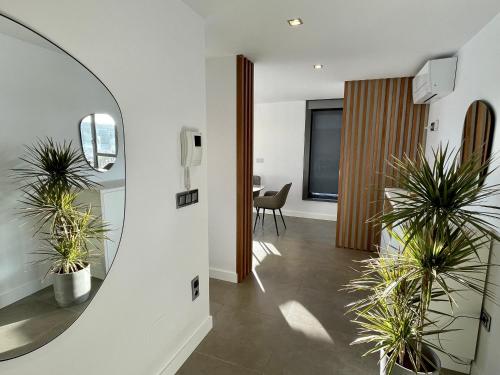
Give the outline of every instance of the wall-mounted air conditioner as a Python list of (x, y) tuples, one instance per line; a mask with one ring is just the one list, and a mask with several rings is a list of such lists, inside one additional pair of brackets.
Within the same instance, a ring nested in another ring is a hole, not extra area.
[(415, 104), (429, 104), (434, 102), (453, 92), (455, 84), (455, 79), (457, 63), (457, 57), (452, 57), (443, 59), (429, 60), (414, 78), (413, 81), (413, 100)]

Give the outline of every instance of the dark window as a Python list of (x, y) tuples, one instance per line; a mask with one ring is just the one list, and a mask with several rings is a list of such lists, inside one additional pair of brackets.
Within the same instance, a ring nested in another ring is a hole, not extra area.
[(340, 145), (342, 121), (342, 100), (307, 101), (305, 145), (304, 172), (303, 199), (310, 200), (333, 201), (337, 201), (338, 195), (339, 164), (340, 158)]

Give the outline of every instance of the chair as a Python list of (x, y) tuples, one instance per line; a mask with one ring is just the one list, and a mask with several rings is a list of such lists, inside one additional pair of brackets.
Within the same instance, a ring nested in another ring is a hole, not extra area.
[[(253, 186), (260, 186), (261, 184), (261, 177), (259, 176), (253, 175)], [(260, 191), (257, 191), (253, 192), (253, 197), (254, 199), (260, 195)]]
[(254, 233), (257, 223), (257, 222), (260, 217), (260, 209), (263, 209), (262, 226), (264, 225), (265, 210), (269, 209), (273, 210), (273, 215), (277, 234), (279, 237), (279, 232), (276, 219), (275, 210), (279, 210), (280, 215), (282, 219), (285, 228), (286, 230), (286, 224), (282, 215), (281, 208), (285, 205), (288, 193), (291, 187), (292, 183), (288, 183), (278, 192), (272, 191), (268, 191), (261, 197), (256, 197), (254, 200), (254, 206), (257, 210), (257, 215), (255, 220), (254, 229)]

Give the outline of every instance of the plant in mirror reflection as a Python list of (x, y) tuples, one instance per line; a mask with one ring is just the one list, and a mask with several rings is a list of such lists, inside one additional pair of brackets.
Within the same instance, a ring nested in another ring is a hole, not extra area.
[(100, 251), (100, 244), (106, 237), (108, 225), (102, 221), (100, 216), (94, 215), (90, 204), (77, 203), (79, 195), (84, 189), (95, 189), (100, 185), (91, 180), (92, 172), (80, 150), (73, 147), (71, 142), (58, 143), (50, 138), (39, 140), (31, 146), (27, 146), (25, 155), (21, 159), (25, 167), (13, 169), (15, 179), (21, 183), (20, 189), (23, 193), (21, 214), (35, 220), (35, 234), (41, 238), (43, 247), (34, 253), (41, 257), (36, 263), (50, 263), (48, 273), (56, 273), (65, 274), (78, 271), (86, 267), (92, 257), (97, 256)]
[[(416, 160), (405, 157), (393, 160), (393, 167), (400, 173), (394, 184), (404, 190), (395, 193), (391, 201), (392, 209), (376, 218), (398, 244), (397, 249), (381, 249), (379, 257), (363, 261), (359, 276), (347, 285), (348, 290), (362, 293), (363, 297), (349, 305), (349, 311), (355, 315), (353, 322), (360, 327), (359, 337), (354, 343), (367, 343), (371, 345), (368, 353), (383, 352), (382, 363), (385, 373), (390, 374), (397, 364), (413, 372), (434, 372), (428, 348), (447, 354), (454, 360), (459, 360), (440, 344), (440, 335), (452, 332), (451, 325), (458, 317), (453, 314), (457, 304), (454, 298), (459, 292), (470, 291), (492, 297), (485, 285), (486, 272), (489, 265), (481, 255), (481, 249), (489, 246), (491, 239), (499, 240), (495, 225), (500, 218), (500, 207), (489, 204), (488, 200), (499, 193), (499, 185), (487, 186), (484, 180), (495, 170), (488, 170), (490, 160), (480, 162), (481, 155), (473, 155), (468, 160), (460, 161), (460, 151), (454, 153), (440, 146), (433, 154), (434, 161), (433, 165), (426, 159), (423, 149), (419, 150)], [(450, 306), (450, 310), (435, 309), (435, 303), (444, 301)]]

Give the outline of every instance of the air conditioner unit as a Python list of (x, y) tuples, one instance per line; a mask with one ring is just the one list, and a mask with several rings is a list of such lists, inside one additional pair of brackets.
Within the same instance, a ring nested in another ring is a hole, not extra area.
[(455, 84), (455, 79), (457, 63), (457, 57), (429, 60), (414, 78), (413, 81), (413, 100), (415, 104), (429, 104), (434, 102), (453, 92)]

